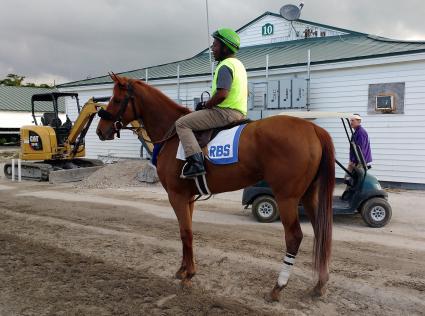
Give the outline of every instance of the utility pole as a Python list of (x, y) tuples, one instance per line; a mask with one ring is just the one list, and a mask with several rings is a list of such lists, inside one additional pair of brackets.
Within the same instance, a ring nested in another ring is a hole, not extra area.
[(208, 0), (206, 0), (206, 8), (207, 26), (208, 46), (209, 58), (209, 62), (211, 70), (211, 82), (213, 79), (213, 65), (211, 51), (210, 31), (209, 22), (209, 11)]

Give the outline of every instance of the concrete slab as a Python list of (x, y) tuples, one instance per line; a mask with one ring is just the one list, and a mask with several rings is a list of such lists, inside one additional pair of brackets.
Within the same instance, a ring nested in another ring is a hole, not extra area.
[(95, 166), (93, 167), (79, 168), (73, 169), (59, 170), (51, 172), (49, 176), (49, 182), (53, 184), (62, 183), (75, 182), (80, 181), (86, 178), (94, 172), (98, 170), (104, 166)]

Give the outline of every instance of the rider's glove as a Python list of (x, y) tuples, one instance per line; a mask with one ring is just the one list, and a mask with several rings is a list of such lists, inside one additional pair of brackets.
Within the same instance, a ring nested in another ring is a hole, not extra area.
[(206, 109), (206, 102), (204, 101), (197, 103), (195, 107), (195, 111), (197, 111), (201, 110)]

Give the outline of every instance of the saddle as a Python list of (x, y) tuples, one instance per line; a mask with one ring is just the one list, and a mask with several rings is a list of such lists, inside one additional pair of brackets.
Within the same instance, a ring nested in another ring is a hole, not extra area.
[(233, 128), (233, 127), (252, 122), (252, 120), (250, 119), (245, 119), (237, 121), (236, 121), (224, 126), (216, 128), (206, 130), (198, 131), (194, 131), (195, 138), (196, 138), (201, 148), (205, 147), (212, 140), (217, 136), (219, 132), (225, 130)]

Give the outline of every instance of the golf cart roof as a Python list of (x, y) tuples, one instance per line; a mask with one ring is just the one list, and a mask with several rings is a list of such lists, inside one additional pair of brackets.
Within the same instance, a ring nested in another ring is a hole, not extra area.
[(305, 119), (309, 119), (328, 118), (340, 118), (347, 119), (351, 118), (354, 114), (353, 113), (343, 112), (334, 112), (314, 111), (284, 111), (277, 114), (280, 115), (286, 115)]
[(37, 101), (53, 101), (53, 100), (63, 96), (64, 97), (68, 96), (73, 97), (78, 97), (78, 94), (76, 93), (65, 93), (57, 92), (53, 92), (51, 93), (35, 94), (33, 95), (31, 100), (32, 102)]

